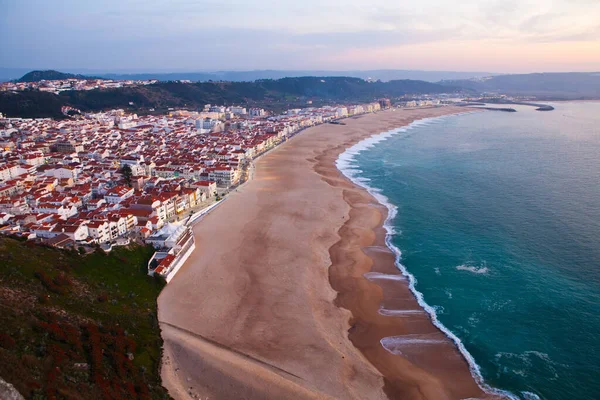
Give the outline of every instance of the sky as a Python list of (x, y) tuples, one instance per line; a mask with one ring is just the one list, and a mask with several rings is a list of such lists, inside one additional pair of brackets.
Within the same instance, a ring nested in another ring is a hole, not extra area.
[(147, 72), (276, 69), (290, 70), (313, 69), (338, 70), (395, 69), (498, 72), (503, 73), (570, 71), (600, 71), (600, 0), (430, 0), (426, 1), (378, 0), (230, 0), (0, 0), (0, 67), (19, 68)]

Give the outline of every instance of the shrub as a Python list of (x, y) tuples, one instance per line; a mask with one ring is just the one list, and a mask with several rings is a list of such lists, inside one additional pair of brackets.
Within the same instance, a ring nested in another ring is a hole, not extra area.
[(4, 333), (0, 333), (0, 347), (2, 347), (6, 349), (10, 349), (14, 347), (16, 343), (15, 340), (8, 335)]
[(53, 279), (53, 283), (57, 286), (62, 287), (68, 287), (72, 285), (72, 281), (70, 277), (62, 271)]
[(46, 294), (41, 294), (43, 295), (39, 295), (37, 299), (40, 304), (49, 304), (50, 302), (50, 296)]
[(23, 365), (29, 368), (36, 368), (40, 365), (40, 361), (34, 356), (29, 354), (24, 354), (21, 358)]
[(107, 302), (108, 300), (108, 296), (105, 292), (97, 297), (97, 301), (101, 303)]
[(71, 267), (67, 264), (60, 264), (55, 267), (61, 271), (65, 271), (63, 272), (67, 273), (71, 272)]

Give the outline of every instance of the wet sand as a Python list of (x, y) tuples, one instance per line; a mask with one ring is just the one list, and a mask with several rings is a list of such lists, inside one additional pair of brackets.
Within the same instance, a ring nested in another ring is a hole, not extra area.
[[(256, 161), (255, 178), (194, 226), (196, 250), (159, 297), (159, 319), (164, 340), (162, 375), (164, 385), (175, 399), (199, 398), (208, 399), (452, 399), (485, 397), (471, 376), (466, 362), (452, 343), (432, 323), (413, 297), (405, 280), (394, 265), (394, 255), (385, 245), (385, 231), (382, 226), (388, 211), (369, 194), (349, 181), (335, 168), (335, 160), (346, 148), (370, 135), (405, 125), (416, 119), (467, 111), (463, 108), (433, 108), (426, 109), (387, 111), (344, 120), (346, 125), (325, 124), (306, 130)], [(388, 350), (379, 344), (382, 338)]]

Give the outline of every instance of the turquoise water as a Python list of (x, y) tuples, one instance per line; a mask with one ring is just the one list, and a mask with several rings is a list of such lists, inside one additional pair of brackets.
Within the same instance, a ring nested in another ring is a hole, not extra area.
[(383, 194), (398, 210), (391, 223), (395, 232), (390, 241), (402, 251), (400, 263), (417, 279), (416, 289), (436, 312), (440, 322), (459, 338), (478, 366), (486, 384), (510, 392), (519, 398), (564, 399), (600, 399), (600, 210), (600, 103), (560, 103), (553, 112), (538, 112), (528, 107), (518, 107), (518, 113), (482, 112), (434, 119), (400, 131), (375, 144), (364, 143), (354, 149), (353, 163), (360, 171), (352, 171), (365, 184)]

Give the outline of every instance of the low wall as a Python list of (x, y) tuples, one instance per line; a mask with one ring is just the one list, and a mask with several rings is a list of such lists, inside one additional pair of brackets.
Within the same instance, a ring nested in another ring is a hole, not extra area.
[(179, 253), (175, 259), (172, 264), (172, 269), (166, 277), (166, 282), (169, 283), (170, 281), (176, 274), (195, 249), (195, 242), (188, 249), (185, 253)]
[(211, 211), (216, 207), (226, 200), (225, 198), (221, 200), (220, 200), (209, 206), (191, 215), (185, 223), (187, 225), (191, 225), (198, 221), (201, 217), (205, 215)]

